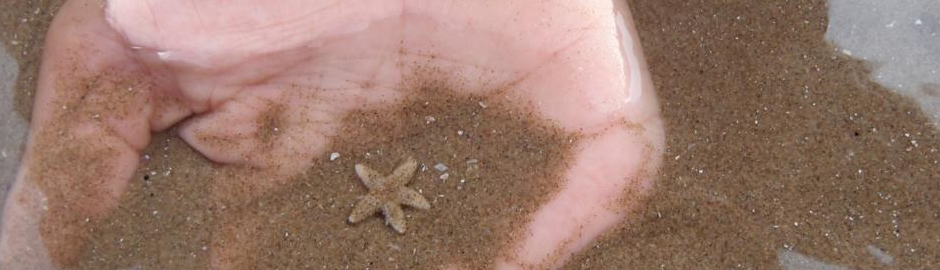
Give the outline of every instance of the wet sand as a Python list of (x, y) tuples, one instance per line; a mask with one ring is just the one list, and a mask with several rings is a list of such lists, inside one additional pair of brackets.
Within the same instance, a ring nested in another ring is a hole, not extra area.
[[(289, 181), (287, 185), (258, 198), (219, 203), (208, 199), (217, 188), (251, 189), (237, 184), (251, 182), (237, 169), (217, 169), (190, 150), (177, 138), (162, 136), (148, 149), (143, 164), (116, 213), (92, 226), (95, 230), (78, 269), (124, 269), (137, 266), (146, 269), (204, 269), (207, 264), (208, 246), (223, 247), (234, 269), (330, 269), (342, 265), (354, 269), (427, 269), (453, 262), (469, 269), (488, 269), (498, 255), (523, 235), (523, 228), (532, 213), (560, 187), (559, 176), (566, 168), (577, 139), (543, 121), (533, 121), (531, 115), (496, 100), (475, 96), (448, 94), (449, 90), (432, 87), (418, 91), (400, 105), (378, 110), (349, 112), (340, 134), (330, 139), (329, 152), (314, 160), (311, 169)], [(399, 236), (377, 215), (354, 225), (346, 222), (355, 204), (368, 192), (353, 170), (356, 164), (362, 164), (386, 175), (410, 156), (420, 163), (409, 185), (430, 201), (430, 210), (405, 209), (407, 230)]]
[[(940, 225), (937, 208), (940, 203), (939, 133), (911, 102), (870, 81), (866, 65), (836, 52), (824, 39), (827, 24), (825, 1), (741, 2), (663, 0), (659, 1), (630, 1), (663, 110), (668, 144), (663, 173), (647, 205), (566, 265), (566, 269), (621, 269), (627, 266), (639, 269), (777, 269), (779, 253), (790, 250), (853, 269), (927, 269), (940, 265)], [(152, 141), (150, 161), (139, 170), (137, 183), (146, 182), (133, 191), (144, 197), (155, 196), (158, 207), (187, 207), (200, 202), (170, 187), (159, 196), (152, 190), (163, 183), (203, 178), (214, 168), (169, 133)], [(34, 78), (39, 49), (35, 46), (9, 46), (12, 30), (21, 39), (37, 44), (52, 2), (21, 1), (3, 12), (4, 45), (21, 57), (22, 78)], [(157, 232), (147, 237), (157, 243), (144, 243), (131, 260), (142, 262), (191, 260), (186, 265), (205, 263), (199, 254), (209, 232), (197, 232), (184, 246)], [(17, 89), (23, 111), (27, 111), (32, 79), (21, 79)], [(894, 257), (893, 265), (886, 265), (870, 253), (872, 247)], [(390, 231), (374, 219), (356, 226)], [(9, 28), (23, 16), (31, 17), (31, 25)], [(146, 174), (164, 175), (169, 167), (173, 172), (157, 181)], [(27, 16), (42, 6), (40, 15)], [(395, 165), (379, 165), (384, 171)]]
[[(567, 269), (617, 269), (617, 265), (628, 265), (638, 269), (778, 269), (778, 253), (790, 250), (853, 269), (928, 269), (940, 266), (940, 183), (938, 166), (940, 135), (914, 104), (869, 80), (868, 67), (834, 50), (824, 39), (827, 23), (825, 1), (741, 1), (737, 2), (668, 0), (664, 1), (630, 1), (662, 105), (667, 128), (667, 149), (664, 171), (655, 192), (645, 209), (567, 265)], [(869, 245), (894, 257), (893, 265), (884, 265), (869, 252)]]

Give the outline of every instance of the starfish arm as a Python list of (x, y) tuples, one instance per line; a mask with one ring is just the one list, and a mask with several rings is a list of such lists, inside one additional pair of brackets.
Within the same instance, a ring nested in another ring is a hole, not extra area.
[(366, 195), (355, 206), (348, 219), (349, 223), (356, 223), (370, 216), (379, 210), (381, 203), (378, 199), (373, 196)]
[(397, 167), (394, 171), (388, 178), (392, 183), (389, 184), (392, 186), (403, 186), (409, 183), (415, 170), (417, 169), (418, 163), (415, 159), (409, 157), (405, 162)]
[(355, 164), (355, 170), (357, 175), (368, 189), (372, 190), (379, 186), (382, 176), (376, 171), (364, 165), (360, 164)]
[(399, 189), (397, 196), (401, 203), (418, 209), (426, 210), (430, 208), (429, 202), (419, 193), (413, 189), (407, 187), (403, 187)]
[(388, 224), (396, 231), (399, 233), (404, 233), (406, 228), (405, 217), (404, 213), (402, 209), (399, 204), (392, 202), (386, 202), (382, 208), (385, 216), (386, 222)]

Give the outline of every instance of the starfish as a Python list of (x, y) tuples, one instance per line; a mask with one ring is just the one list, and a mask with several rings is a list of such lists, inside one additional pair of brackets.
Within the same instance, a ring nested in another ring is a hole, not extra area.
[(406, 228), (404, 212), (401, 207), (402, 204), (424, 210), (431, 208), (429, 202), (419, 193), (413, 189), (406, 186), (410, 181), (418, 164), (413, 158), (408, 158), (406, 162), (398, 166), (390, 175), (384, 176), (364, 165), (360, 164), (355, 164), (355, 171), (362, 182), (369, 190), (368, 194), (362, 197), (360, 201), (356, 204), (348, 219), (349, 223), (356, 223), (372, 215), (381, 209), (384, 215), (386, 223), (399, 233), (404, 233)]

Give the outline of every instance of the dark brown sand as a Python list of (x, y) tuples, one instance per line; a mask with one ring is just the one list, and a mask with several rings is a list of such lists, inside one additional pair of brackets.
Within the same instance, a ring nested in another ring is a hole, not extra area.
[[(630, 1), (667, 122), (668, 146), (665, 167), (648, 205), (586, 251), (575, 256), (566, 269), (729, 269), (778, 269), (777, 252), (789, 249), (828, 261), (860, 269), (932, 269), (940, 266), (940, 181), (940, 169), (937, 165), (940, 136), (913, 104), (870, 81), (864, 64), (837, 54), (823, 39), (827, 23), (825, 1)], [(141, 228), (123, 228), (118, 224), (101, 224), (115, 228), (98, 236), (85, 265), (100, 265), (90, 259), (117, 250), (129, 251), (120, 258), (106, 257), (114, 262), (157, 262), (169, 268), (205, 264), (203, 249), (212, 233), (198, 223), (214, 224), (213, 213), (200, 198), (185, 196), (212, 172), (212, 166), (171, 135), (156, 138), (148, 151), (152, 159), (144, 164), (132, 190), (139, 202), (138, 212), (125, 212), (111, 218), (145, 218), (153, 223)], [(3, 0), (2, 20), (4, 43), (7, 47), (13, 32), (31, 44), (10, 47), (21, 57), (22, 77), (34, 78), (41, 36), (55, 2)], [(395, 248), (364, 244), (361, 239), (354, 244), (281, 242), (287, 247), (310, 248), (316, 245), (386, 254)], [(357, 193), (364, 192), (350, 172), (321, 172), (346, 175), (347, 185), (337, 207), (348, 210)], [(391, 230), (376, 218), (347, 229), (392, 237)], [(311, 219), (337, 210), (306, 211), (303, 204), (274, 204), (281, 213), (307, 213)], [(434, 224), (431, 213), (406, 209), (410, 228)], [(871, 244), (896, 257), (894, 267), (884, 267), (865, 251)], [(417, 176), (412, 186), (427, 190), (433, 182), (427, 172)], [(297, 181), (297, 191), (304, 188), (322, 174), (313, 170)], [(121, 247), (120, 241), (104, 243), (121, 234), (135, 236), (134, 247)], [(388, 171), (396, 160), (368, 161), (380, 171)], [(29, 93), (32, 88), (21, 79), (17, 94)], [(30, 25), (10, 27), (26, 16), (35, 23)], [(301, 228), (302, 223), (287, 222), (289, 231), (317, 228)], [(285, 192), (283, 196), (303, 200), (302, 193)], [(417, 242), (402, 242), (396, 246), (405, 251)], [(174, 187), (172, 183), (195, 181), (191, 187)], [(432, 211), (441, 210), (439, 201), (432, 204)], [(41, 6), (40, 15), (28, 15)], [(145, 181), (143, 173), (156, 172)], [(272, 231), (262, 239), (274, 240)], [(284, 262), (260, 260), (264, 264)], [(20, 105), (27, 109), (27, 97)], [(193, 209), (184, 214), (178, 208)], [(166, 212), (175, 215), (156, 218)]]

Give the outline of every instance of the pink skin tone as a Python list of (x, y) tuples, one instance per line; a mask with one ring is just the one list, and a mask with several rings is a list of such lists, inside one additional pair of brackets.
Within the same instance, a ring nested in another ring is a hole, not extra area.
[[(544, 117), (565, 130), (589, 135), (580, 141), (563, 189), (537, 211), (524, 237), (498, 260), (499, 269), (519, 269), (528, 266), (555, 268), (602, 233), (624, 220), (625, 211), (614, 208), (626, 189), (647, 193), (654, 181), (643, 173), (657, 170), (664, 147), (664, 133), (656, 99), (628, 8), (611, 0), (453, 1), (286, 0), (274, 3), (245, 0), (148, 0), (128, 1), (72, 0), (63, 7), (49, 32), (24, 167), (28, 167), (37, 143), (34, 135), (51, 121), (58, 79), (71, 75), (53, 63), (70, 60), (92, 73), (114, 69), (152, 77), (153, 83), (141, 109), (102, 125), (81, 125), (71, 132), (101, 136), (103, 143), (119, 152), (108, 160), (113, 177), (103, 180), (99, 203), (88, 211), (106, 213), (115, 207), (138, 163), (140, 152), (149, 142), (151, 134), (179, 124), (179, 136), (210, 160), (228, 166), (250, 164), (256, 190), (249, 197), (282, 185), (288, 177), (306, 168), (312, 159), (328, 156), (327, 138), (335, 133), (339, 118), (348, 110), (384, 106), (402, 96), (401, 85), (411, 78), (428, 77), (415, 70), (433, 68), (445, 79), (460, 82), (458, 90), (484, 94), (499, 90), (511, 100), (529, 103)], [(44, 269), (52, 265), (38, 234), (43, 194), (21, 171), (5, 209), (0, 240), (0, 269), (34, 266)], [(272, 148), (263, 148), (254, 136), (232, 136), (258, 133), (257, 119), (271, 102), (283, 104), (288, 118)], [(210, 249), (213, 269), (231, 269), (226, 259), (240, 255), (214, 245)], [(223, 146), (204, 141), (205, 136), (229, 136), (236, 142)], [(174, 97), (178, 102), (155, 104), (159, 97)], [(639, 125), (642, 129), (629, 129), (623, 122)], [(226, 194), (211, 194), (223, 200)]]

